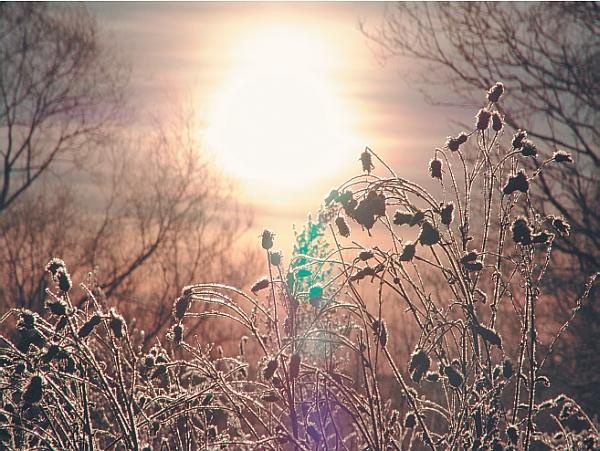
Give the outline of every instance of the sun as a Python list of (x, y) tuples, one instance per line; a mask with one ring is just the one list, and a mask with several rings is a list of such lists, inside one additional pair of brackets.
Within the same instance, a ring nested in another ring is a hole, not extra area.
[(209, 117), (209, 126), (205, 135), (206, 141), (223, 167), (242, 182), (281, 192), (302, 189), (302, 185), (318, 183), (348, 163), (346, 159), (356, 151), (356, 138), (352, 132), (351, 119), (340, 98), (335, 82), (335, 52), (325, 44), (330, 42), (313, 30), (287, 26), (283, 27), (262, 27), (257, 31), (241, 36), (231, 55), (231, 71), (215, 98)]

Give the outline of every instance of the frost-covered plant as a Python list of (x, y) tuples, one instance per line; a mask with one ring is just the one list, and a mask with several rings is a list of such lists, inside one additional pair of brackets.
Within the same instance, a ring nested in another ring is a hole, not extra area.
[[(567, 394), (544, 398), (544, 390), (551, 382), (544, 374), (544, 365), (554, 344), (568, 324), (549, 335), (543, 350), (536, 313), (555, 240), (568, 239), (569, 225), (563, 217), (538, 215), (528, 200), (538, 175), (548, 165), (569, 164), (569, 155), (559, 150), (544, 160), (542, 151), (520, 130), (507, 147), (502, 144), (502, 114), (495, 106), (505, 91), (500, 83), (489, 90), (486, 103), (478, 113), (472, 130), (448, 138), (445, 145), (435, 150), (427, 171), (438, 188), (430, 190), (400, 176), (368, 147), (359, 157), (364, 171), (330, 192), (319, 215), (318, 234), (302, 234), (302, 254), (293, 255), (287, 268), (270, 229), (260, 235), (267, 271), (248, 291), (213, 283), (187, 286), (173, 304), (173, 325), (165, 341), (146, 351), (137, 345), (141, 332), (82, 285), (86, 297), (80, 306), (71, 301), (72, 282), (63, 260), (53, 259), (46, 267), (57, 288), (47, 291), (47, 316), (21, 310), (9, 313), (18, 320), (15, 338), (4, 338), (0, 356), (0, 447), (64, 449), (204, 449), (222, 447), (238, 449), (527, 449), (537, 445), (591, 449), (600, 446), (597, 427)], [(213, 327), (241, 330), (238, 350), (233, 352), (202, 342), (202, 329)], [(393, 349), (414, 330), (410, 356), (398, 355)], [(591, 279), (573, 309), (573, 316), (586, 300), (595, 279)], [(525, 172), (523, 160), (536, 158), (537, 172)], [(322, 243), (328, 230), (330, 247), (313, 247), (312, 238)], [(401, 311), (402, 323), (393, 323), (388, 313)]]

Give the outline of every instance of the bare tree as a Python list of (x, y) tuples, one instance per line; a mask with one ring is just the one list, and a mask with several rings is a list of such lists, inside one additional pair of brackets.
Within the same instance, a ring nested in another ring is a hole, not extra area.
[[(570, 316), (573, 303), (568, 301), (577, 297), (588, 274), (600, 271), (600, 93), (600, 8), (596, 2), (568, 3), (517, 3), (468, 2), (464, 3), (399, 3), (387, 8), (382, 27), (375, 31), (363, 24), (363, 31), (379, 44), (384, 57), (404, 57), (415, 71), (406, 74), (425, 93), (435, 86), (446, 95), (443, 104), (481, 104), (479, 92), (486, 90), (498, 80), (504, 83), (506, 91), (500, 106), (506, 124), (513, 129), (525, 129), (537, 147), (541, 157), (531, 160), (530, 169), (536, 170), (544, 158), (549, 158), (559, 149), (569, 152), (574, 162), (567, 171), (550, 170), (540, 174), (540, 186), (530, 195), (539, 212), (563, 215), (571, 224), (571, 237), (555, 241), (560, 265), (555, 265), (553, 284), (546, 288), (556, 299), (547, 312), (558, 320)], [(581, 306), (580, 323), (570, 327), (572, 338), (557, 345), (564, 348), (562, 363), (556, 370), (565, 384), (572, 384), (590, 409), (600, 412), (600, 404), (593, 400), (593, 386), (600, 381), (597, 374), (580, 377), (584, 368), (598, 368), (599, 311), (597, 290), (593, 290), (588, 305)], [(573, 355), (573, 346), (594, 351)], [(505, 144), (510, 145), (510, 133), (505, 133)]]
[(232, 246), (249, 225), (250, 216), (238, 208), (231, 186), (203, 155), (190, 120), (169, 112), (157, 117), (151, 127), (126, 121), (122, 111), (126, 72), (114, 59), (101, 39), (94, 19), (81, 7), (36, 4), (2, 3), (0, 9), (0, 147), (4, 173), (0, 185), (0, 300), (0, 314), (14, 306), (43, 310), (47, 279), (41, 269), (51, 257), (60, 257), (68, 261), (75, 277), (88, 282), (98, 296), (108, 302), (125, 302), (121, 309), (137, 317), (139, 325), (147, 330), (148, 340), (161, 329), (170, 315), (170, 303), (184, 284), (210, 278), (240, 284), (247, 276), (243, 260), (232, 254)]
[(0, 314), (12, 307), (24, 307), (38, 311), (43, 309), (47, 278), (42, 268), (50, 258), (57, 256), (69, 261), (75, 278), (87, 281), (102, 302), (116, 304), (127, 316), (136, 318), (150, 341), (169, 321), (172, 302), (183, 286), (201, 280), (219, 280), (223, 282), (243, 284), (255, 275), (249, 263), (252, 257), (235, 252), (234, 245), (251, 224), (251, 216), (236, 203), (233, 188), (227, 180), (201, 152), (190, 123), (178, 123), (166, 129), (156, 124), (152, 133), (144, 132), (144, 137), (132, 138), (130, 133), (114, 140), (113, 147), (103, 149), (103, 159), (93, 173), (85, 173), (95, 181), (91, 185), (44, 182), (26, 193), (7, 210), (10, 214), (0, 215), (0, 262), (2, 287)]
[(0, 212), (4, 211), (46, 173), (63, 168), (85, 150), (90, 142), (101, 138), (104, 127), (114, 116), (121, 99), (126, 72), (108, 58), (107, 50), (98, 43), (96, 22), (83, 9), (35, 3), (7, 2), (0, 4), (0, 112), (0, 155), (2, 159), (2, 177), (0, 183)]

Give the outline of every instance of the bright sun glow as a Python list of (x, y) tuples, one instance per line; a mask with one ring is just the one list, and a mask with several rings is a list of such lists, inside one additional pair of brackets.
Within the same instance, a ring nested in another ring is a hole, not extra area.
[(222, 165), (235, 176), (247, 183), (267, 185), (279, 190), (301, 189), (302, 185), (316, 183), (347, 163), (348, 156), (356, 152), (356, 140), (352, 133), (350, 119), (342, 106), (333, 82), (333, 68), (336, 56), (312, 30), (295, 29), (291, 27), (265, 28), (241, 38), (232, 52), (232, 72), (216, 98), (209, 117), (209, 127), (205, 136), (209, 147), (213, 149)]

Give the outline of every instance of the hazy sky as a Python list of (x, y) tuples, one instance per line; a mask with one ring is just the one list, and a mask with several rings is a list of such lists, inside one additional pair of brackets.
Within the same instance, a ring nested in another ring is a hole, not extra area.
[(91, 3), (87, 6), (96, 16), (106, 38), (115, 43), (132, 68), (132, 101), (138, 110), (158, 111), (166, 100), (191, 104), (201, 120), (198, 133), (229, 174), (239, 180), (240, 198), (256, 207), (255, 227), (258, 233), (263, 226), (274, 228), (284, 242), (292, 237), (292, 224), (301, 225), (309, 212), (316, 211), (329, 189), (360, 170), (358, 158), (365, 145), (384, 156), (399, 174), (422, 181), (426, 178), (426, 165), (434, 147), (442, 145), (446, 136), (459, 132), (452, 120), (472, 121), (464, 111), (430, 106), (403, 78), (406, 62), (390, 59), (384, 64), (377, 56), (377, 46), (362, 34), (358, 26), (361, 21), (374, 32), (383, 19), (385, 3)]

